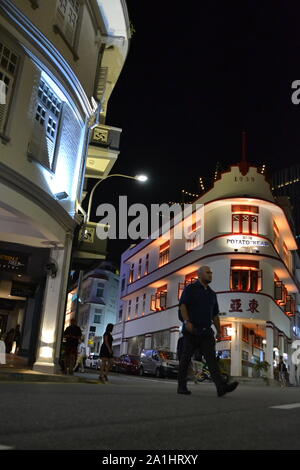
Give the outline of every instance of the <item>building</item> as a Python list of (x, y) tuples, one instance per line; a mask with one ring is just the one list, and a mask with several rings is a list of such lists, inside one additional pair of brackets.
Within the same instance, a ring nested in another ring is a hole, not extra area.
[(0, 327), (2, 336), (9, 327), (21, 324), (22, 339), (20, 354), (28, 365), (47, 372), (54, 371), (58, 361), (64, 318), (68, 276), (74, 235), (81, 221), (84, 177), (103, 178), (108, 174), (118, 155), (118, 140), (121, 130), (107, 125), (105, 119), (108, 100), (121, 71), (127, 55), (130, 35), (129, 20), (124, 0), (55, 0), (51, 1), (29, 0), (0, 0), (0, 83), (5, 85), (5, 100), (0, 103)]
[[(178, 302), (184, 286), (196, 279), (198, 267), (209, 264), (213, 272), (212, 288), (217, 292), (222, 329), (222, 340), (216, 347), (229, 362), (231, 375), (251, 377), (255, 376), (253, 365), (256, 359), (268, 361), (270, 365), (268, 376), (273, 379), (275, 366), (281, 354), (290, 368), (291, 376), (294, 377), (294, 367), (291, 361), (294, 319), (296, 307), (295, 296), (300, 288), (293, 253), (297, 246), (294, 234), (285, 211), (275, 200), (268, 182), (260, 171), (244, 161), (219, 174), (212, 188), (194, 202), (203, 205), (203, 215), (198, 228), (194, 217), (190, 216), (185, 222), (189, 228), (189, 235), (184, 239), (174, 239), (174, 231), (179, 225), (172, 222), (170, 231), (155, 239), (148, 238), (124, 252), (121, 259), (119, 321), (114, 330), (114, 347), (120, 349), (120, 353), (138, 353), (142, 348), (163, 347), (175, 352), (181, 324), (178, 318)], [(197, 249), (201, 238), (203, 234), (203, 248)]]
[[(81, 327), (85, 345), (89, 347), (90, 352), (99, 353), (106, 327), (108, 323), (115, 324), (117, 319), (118, 296), (119, 286), (119, 271), (108, 263), (103, 263), (96, 268), (84, 274), (81, 285), (81, 292), (78, 299), (78, 287), (77, 285), (69, 292), (68, 297), (66, 314), (65, 327), (69, 325), (71, 318), (77, 317), (77, 324)], [(78, 314), (76, 311), (78, 301)]]
[(294, 221), (296, 237), (299, 242), (300, 238), (300, 165), (298, 164), (292, 166), (288, 168), (283, 169), (276, 172), (272, 175), (272, 192), (275, 197), (280, 196), (284, 196), (289, 198), (292, 208), (293, 221)]

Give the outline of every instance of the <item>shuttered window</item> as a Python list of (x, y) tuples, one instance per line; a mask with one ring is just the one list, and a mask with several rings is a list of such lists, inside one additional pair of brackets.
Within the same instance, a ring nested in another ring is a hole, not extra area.
[(73, 46), (74, 42), (77, 25), (80, 6), (79, 0), (57, 0), (56, 15), (57, 26), (58, 26), (71, 46)]
[(12, 96), (12, 92), (13, 86), (17, 71), (18, 57), (11, 49), (7, 47), (4, 43), (0, 42), (0, 81), (1, 85), (0, 116), (0, 133), (4, 131), (4, 128), (7, 117), (10, 101)]
[(33, 131), (29, 145), (29, 154), (36, 159), (46, 167), (53, 171), (55, 170), (55, 150), (59, 126), (63, 104), (45, 80), (40, 79), (35, 111)]

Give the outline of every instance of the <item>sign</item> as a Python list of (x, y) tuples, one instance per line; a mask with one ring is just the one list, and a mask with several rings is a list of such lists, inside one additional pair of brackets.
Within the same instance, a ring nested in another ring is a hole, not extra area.
[(27, 283), (15, 281), (14, 282), (13, 280), (10, 294), (13, 296), (22, 297), (34, 297), (37, 286), (37, 284), (33, 283)]
[[(233, 312), (237, 313), (242, 312), (244, 311), (242, 307), (242, 303), (241, 299), (234, 298), (236, 299), (230, 299), (230, 307), (229, 311), (230, 313)], [(249, 300), (247, 305), (249, 308), (245, 310), (245, 311), (253, 313), (260, 313), (258, 309), (259, 308), (259, 304), (257, 300), (253, 298), (254, 299)]]
[(268, 242), (257, 237), (243, 235), (242, 237), (238, 235), (233, 237), (227, 238), (227, 245), (229, 245), (235, 247), (262, 247), (269, 246)]
[(26, 272), (28, 260), (28, 256), (23, 254), (20, 254), (12, 252), (8, 252), (2, 253), (0, 251), (0, 271), (4, 271), (13, 272), (24, 274)]
[(234, 178), (234, 182), (255, 182), (255, 178), (253, 177), (245, 176), (241, 176), (239, 177), (235, 176)]

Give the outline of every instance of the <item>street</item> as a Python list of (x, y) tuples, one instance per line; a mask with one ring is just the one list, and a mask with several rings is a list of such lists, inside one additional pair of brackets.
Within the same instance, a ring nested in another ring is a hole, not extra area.
[[(248, 385), (242, 385), (233, 393), (223, 398), (218, 398), (213, 384), (206, 383), (198, 384), (189, 383), (189, 388), (193, 391), (191, 396), (176, 395), (177, 381), (113, 374), (107, 384), (1, 383), (1, 413), (0, 448), (10, 447), (21, 450), (104, 450), (108, 449), (117, 450), (162, 449), (166, 450), (257, 449), (299, 449), (300, 389), (291, 387), (286, 389)], [(275, 408), (271, 407), (295, 404), (295, 407)], [(85, 375), (95, 378), (93, 372)]]

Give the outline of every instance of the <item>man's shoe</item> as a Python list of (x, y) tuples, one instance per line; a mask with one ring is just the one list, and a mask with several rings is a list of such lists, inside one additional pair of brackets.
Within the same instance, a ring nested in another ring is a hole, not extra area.
[(187, 389), (184, 389), (178, 388), (177, 391), (178, 394), (191, 395), (191, 391)]
[(235, 390), (239, 384), (239, 382), (235, 381), (229, 384), (224, 385), (220, 388), (219, 388), (217, 392), (218, 396), (219, 398), (227, 393), (231, 392)]

